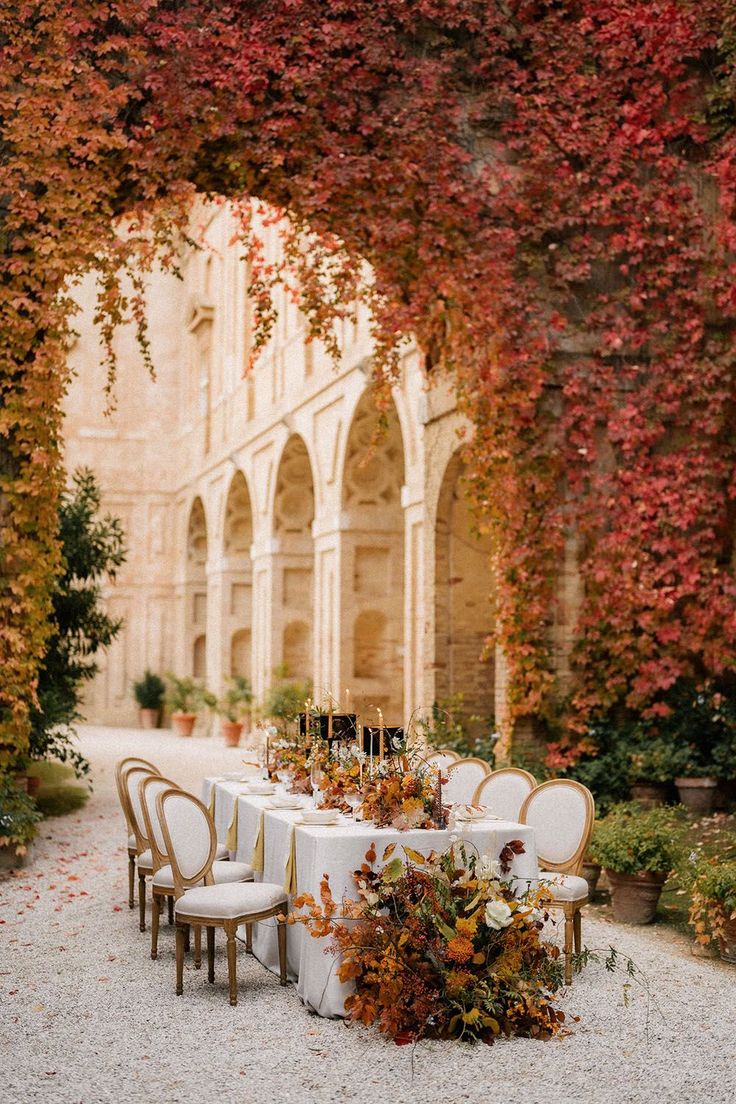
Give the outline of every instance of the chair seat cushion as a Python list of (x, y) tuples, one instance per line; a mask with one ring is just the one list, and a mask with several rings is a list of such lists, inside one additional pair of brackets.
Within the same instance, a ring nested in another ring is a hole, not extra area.
[(202, 917), (216, 919), (233, 919), (263, 912), (287, 902), (287, 896), (282, 887), (271, 883), (254, 883), (247, 883), (207, 886), (191, 889), (175, 902), (175, 917)]
[(540, 871), (540, 881), (548, 883), (551, 891), (554, 895), (555, 900), (563, 902), (577, 901), (588, 897), (589, 889), (588, 884), (584, 878), (578, 876), (556, 872)]
[(137, 865), (140, 873), (152, 874), (153, 869), (153, 864), (151, 850), (148, 849), (137, 856)]
[[(225, 861), (213, 861), (212, 872), (215, 884), (223, 884), (236, 882), (240, 883), (253, 880), (254, 873), (252, 867), (245, 863)], [(166, 865), (153, 875), (153, 886), (157, 888), (174, 890), (173, 874), (170, 865)]]

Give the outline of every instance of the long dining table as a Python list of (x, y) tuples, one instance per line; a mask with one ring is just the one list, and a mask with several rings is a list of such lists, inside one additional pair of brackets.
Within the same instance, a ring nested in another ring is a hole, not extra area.
[[(359, 868), (370, 845), (374, 843), (379, 865), (386, 846), (407, 847), (425, 855), (448, 848), (452, 839), (462, 840), (482, 854), (497, 858), (505, 845), (512, 840), (521, 840), (524, 846), (521, 854), (514, 854), (508, 876), (522, 885), (535, 882), (539, 877), (534, 830), (528, 825), (496, 819), (456, 823), (453, 829), (418, 829), (405, 831), (378, 827), (340, 814), (335, 825), (300, 824), (303, 809), (289, 810), (271, 807), (271, 797), (248, 793), (247, 784), (208, 776), (202, 783), (202, 799), (213, 816), (219, 842), (227, 845), (232, 858), (254, 865), (255, 879), (282, 885), (291, 896), (305, 892), (319, 900), (321, 879), (327, 874), (335, 901), (356, 896), (352, 873)], [(287, 933), (288, 973), (305, 1005), (323, 1017), (344, 1016), (344, 1002), (352, 986), (337, 979), (338, 959), (325, 938), (313, 938), (301, 923), (292, 925)], [(269, 919), (254, 926), (253, 952), (265, 967), (278, 974), (277, 921)], [(304, 798), (304, 809), (312, 806), (311, 798)]]

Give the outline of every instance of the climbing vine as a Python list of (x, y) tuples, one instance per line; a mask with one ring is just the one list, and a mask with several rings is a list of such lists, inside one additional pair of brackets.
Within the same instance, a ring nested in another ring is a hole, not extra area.
[[(2, 544), (2, 737), (6, 751), (23, 744), (56, 555), (53, 526), (59, 485), (58, 411), (65, 384), (64, 351), (70, 324), (69, 278), (93, 266), (100, 274), (100, 314), (109, 351), (114, 323), (131, 314), (143, 330), (145, 282), (139, 277), (128, 302), (120, 272), (144, 272), (158, 258), (174, 267), (195, 192), (229, 198), (245, 213), (243, 235), (253, 243), (248, 197), (257, 197), (290, 222), (280, 272), (255, 262), (253, 289), (260, 340), (272, 322), (269, 289), (281, 277), (299, 297), (313, 333), (330, 344), (334, 319), (360, 298), (372, 308), (377, 378), (388, 388), (409, 334), (424, 353), (428, 377), (449, 376), (473, 428), (467, 439), (468, 470), (480, 524), (491, 533), (495, 549), (497, 633), (508, 659), (511, 717), (549, 714), (569, 689), (568, 716), (577, 726), (615, 707), (655, 712), (678, 679), (720, 675), (736, 667), (734, 356), (736, 167), (733, 110), (734, 4), (729, 0), (579, 0), (564, 4), (543, 0), (236, 0), (11, 3), (0, 0), (4, 36), (0, 45), (0, 225), (6, 261), (0, 283), (0, 520)], [(580, 570), (581, 598), (570, 686), (559, 686), (555, 673), (556, 596), (564, 561)]]

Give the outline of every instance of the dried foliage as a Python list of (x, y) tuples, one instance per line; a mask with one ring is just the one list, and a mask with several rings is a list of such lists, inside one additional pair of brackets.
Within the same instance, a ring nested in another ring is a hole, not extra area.
[(492, 1042), (500, 1035), (548, 1038), (563, 1031), (564, 1013), (554, 1008), (554, 996), (562, 981), (558, 948), (541, 940), (548, 898), (543, 887), (517, 899), (498, 860), (474, 854), (462, 844), (427, 858), (405, 846), (403, 860), (391, 845), (386, 849), (377, 871), (375, 845), (371, 846), (360, 869), (354, 874), (359, 900), (335, 903), (327, 876), (322, 881), (320, 902), (306, 894), (294, 899), (295, 908), (307, 910), (302, 916), (291, 914), (290, 923), (304, 923), (314, 938), (332, 937), (334, 951), (340, 955), (337, 977), (356, 986), (344, 1003), (348, 1018), (376, 1026), (402, 1044), (426, 1036)]

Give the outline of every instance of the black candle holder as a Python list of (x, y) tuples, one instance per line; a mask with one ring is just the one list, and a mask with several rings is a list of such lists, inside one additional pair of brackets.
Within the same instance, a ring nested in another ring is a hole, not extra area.
[[(332, 714), (331, 723), (329, 713), (309, 713), (309, 734), (313, 737), (329, 743), (330, 747), (333, 743), (341, 743), (356, 742), (358, 738), (358, 731), (357, 716), (353, 713), (348, 714), (336, 713)], [(298, 716), (299, 732), (301, 736), (307, 736), (307, 714), (301, 712)]]
[(394, 739), (399, 739), (403, 741), (404, 729), (400, 726), (388, 726), (373, 725), (363, 726), (362, 747), (364, 753), (375, 758), (380, 758), (381, 736), (383, 732), (383, 753), (385, 757), (391, 753), (391, 744)]

